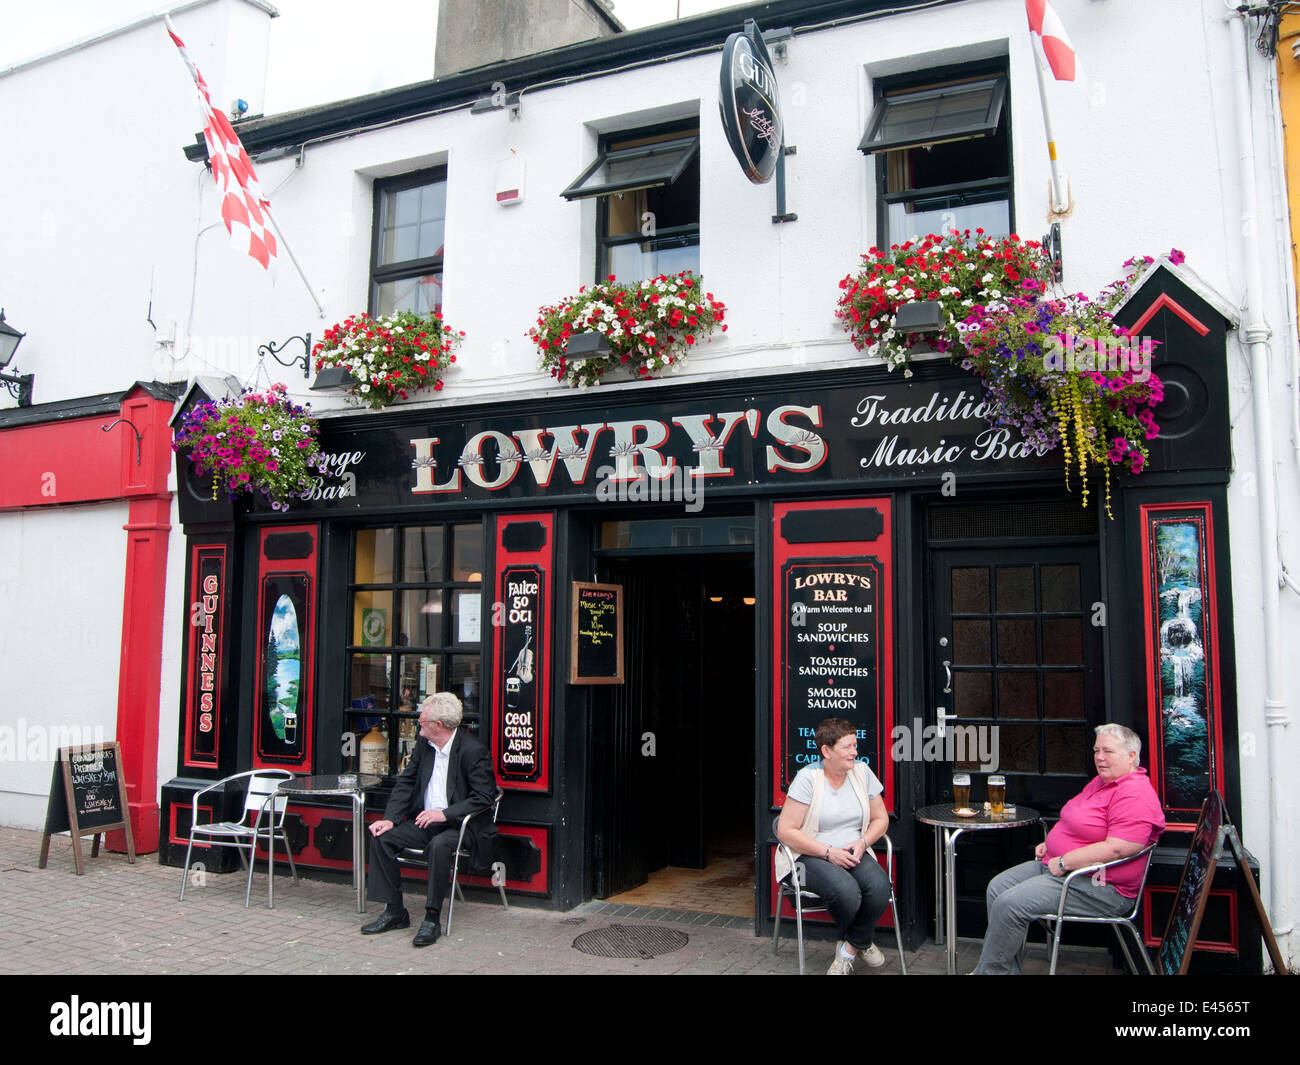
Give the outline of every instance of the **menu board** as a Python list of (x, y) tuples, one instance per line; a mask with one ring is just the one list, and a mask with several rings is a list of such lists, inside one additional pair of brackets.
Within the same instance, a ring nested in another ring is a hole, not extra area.
[(573, 582), (573, 600), (571, 624), (570, 684), (620, 684), (624, 682), (622, 586), (587, 582)]
[(83, 835), (95, 835), (91, 857), (98, 856), (100, 837), (103, 832), (121, 830), (125, 832), (129, 861), (134, 862), (134, 844), (127, 809), (125, 785), (120, 773), (120, 745), (114, 742), (58, 749), (58, 759), (54, 765), (39, 865), (43, 869), (48, 861), (50, 835), (66, 831), (71, 832), (77, 876), (84, 872), (80, 840)]
[(783, 699), (786, 727), (782, 755), (782, 790), (800, 769), (821, 759), (814, 737), (816, 725), (828, 717), (844, 718), (857, 727), (860, 749), (868, 758), (878, 750), (879, 716), (882, 704), (879, 594), (882, 565), (876, 558), (842, 559), (803, 559), (785, 564), (782, 571), (787, 608), (783, 636)]
[[(1223, 849), (1225, 812), (1222, 798), (1214, 791), (1205, 798), (1188, 853), (1178, 891), (1162, 941), (1158, 957), (1158, 970), (1167, 975), (1185, 974), (1214, 877), (1214, 871)], [(1243, 875), (1250, 876), (1248, 867)]]

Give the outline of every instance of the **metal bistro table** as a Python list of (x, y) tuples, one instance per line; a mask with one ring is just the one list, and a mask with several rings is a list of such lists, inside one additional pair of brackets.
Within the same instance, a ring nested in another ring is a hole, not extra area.
[[(975, 816), (961, 817), (954, 814), (955, 804), (948, 802), (924, 806), (914, 813), (915, 820), (935, 827), (936, 929), (937, 936), (943, 936), (946, 924), (947, 973), (952, 976), (956, 971), (956, 946), (955, 863), (957, 839), (966, 831), (1007, 829), (1035, 824), (1041, 820), (1039, 812), (1018, 804), (1013, 814), (994, 815), (979, 807), (973, 807), (977, 811)], [(939, 873), (941, 844), (943, 873), (942, 880)], [(946, 908), (946, 922), (939, 919)]]
[[(351, 774), (352, 781), (346, 783), (337, 775), (320, 775), (299, 777), (282, 782), (277, 789), (277, 794), (301, 798), (348, 797), (352, 800), (353, 880), (357, 897), (358, 913), (365, 913), (366, 867), (365, 861), (364, 814), (366, 790), (379, 786), (382, 782), (381, 776), (369, 774)], [(273, 909), (273, 877), (267, 906)], [(274, 856), (272, 842), (271, 861), (273, 866)]]

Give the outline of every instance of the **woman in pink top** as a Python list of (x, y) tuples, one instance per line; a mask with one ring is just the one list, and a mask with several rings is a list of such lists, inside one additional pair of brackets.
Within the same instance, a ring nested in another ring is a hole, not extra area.
[[(1142, 741), (1132, 730), (1113, 723), (1097, 727), (1093, 758), (1098, 774), (1062, 809), (1060, 819), (1044, 841), (1035, 848), (1035, 858), (996, 876), (987, 889), (988, 928), (976, 974), (1020, 974), (1021, 955), (1029, 922), (1037, 915), (1056, 911), (1060, 897), (1060, 879), (1073, 870), (1134, 855), (1159, 838), (1166, 825), (1160, 802), (1138, 760)], [(1081, 916), (1115, 916), (1129, 911), (1144, 873), (1141, 861), (1109, 869), (1103, 884), (1082, 876), (1072, 882), (1066, 912)]]

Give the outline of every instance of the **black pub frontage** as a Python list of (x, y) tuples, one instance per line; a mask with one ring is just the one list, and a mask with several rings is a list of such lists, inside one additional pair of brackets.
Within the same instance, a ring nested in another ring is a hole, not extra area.
[[(1149, 938), (1159, 938), (1204, 792), (1220, 789), (1235, 820), (1240, 812), (1227, 500), (1230, 454), (1224, 315), (1172, 269), (1159, 267), (1116, 318), (1159, 343), (1155, 365), (1167, 392), (1146, 472), (1112, 480), (1110, 521), (1099, 482), (1086, 509), (1065, 485), (1060, 452), (1039, 455), (984, 419), (979, 380), (944, 361), (920, 362), (910, 378), (875, 366), (712, 381), (667, 381), (514, 401), (402, 408), (322, 419), (331, 472), (289, 515), (212, 500), (211, 486), (179, 473), (188, 567), (177, 777), (163, 786), (162, 862), (182, 865), (193, 793), (210, 781), (250, 767), (286, 768), (297, 773), (378, 772), (389, 780), (367, 798), (374, 819), (414, 743), (419, 700), (444, 688), (463, 700), (467, 726), (490, 748), (504, 798), (499, 821), (508, 892), (559, 909), (629, 891), (661, 867), (705, 868), (720, 854), (743, 855), (758, 935), (772, 930), (772, 820), (796, 771), (817, 756), (810, 731), (824, 716), (846, 717), (859, 727), (859, 750), (885, 785), (905, 943), (934, 934), (934, 837), (912, 812), (950, 797), (953, 766), (970, 768), (978, 801), (988, 772), (1006, 774), (1008, 798), (1051, 815), (1092, 776), (1093, 725), (1112, 720), (1134, 728), (1170, 825), (1144, 908)], [(983, 929), (983, 885), (1042, 838), (1036, 829), (976, 834), (962, 848), (958, 900), (962, 935)], [(350, 814), (336, 805), (292, 805), (287, 825), (299, 867), (346, 872), (351, 862)], [(1258, 968), (1256, 931), (1227, 889), (1212, 896), (1202, 933), (1211, 963)], [(573, 656), (594, 631), (622, 633), (621, 659), (597, 678), (580, 675)], [(685, 888), (673, 908), (708, 909)]]

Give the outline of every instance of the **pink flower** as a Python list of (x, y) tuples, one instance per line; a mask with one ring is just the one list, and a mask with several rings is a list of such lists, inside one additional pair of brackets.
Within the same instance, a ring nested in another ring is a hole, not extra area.
[(1185, 254), (1176, 248), (1175, 248), (1170, 251), (1168, 258), (1172, 264), (1179, 265), (1185, 262)]

